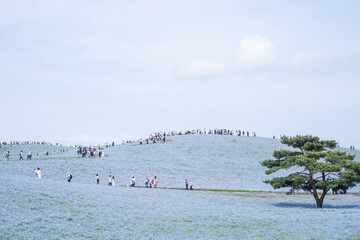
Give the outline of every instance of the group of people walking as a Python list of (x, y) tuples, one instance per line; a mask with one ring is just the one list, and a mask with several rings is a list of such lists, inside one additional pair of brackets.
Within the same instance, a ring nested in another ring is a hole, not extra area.
[(191, 180), (190, 178), (188, 183), (187, 179), (185, 179), (185, 190), (193, 190), (193, 184)]
[(91, 157), (89, 158), (98, 157), (104, 157), (104, 149), (99, 146), (98, 148), (90, 146), (90, 147), (77, 146), (77, 154), (82, 156), (83, 158), (86, 157)]
[[(153, 179), (149, 179), (147, 176), (145, 179), (145, 188), (157, 188), (158, 186), (158, 181), (157, 176), (153, 176), (155, 177)], [(194, 186), (191, 180), (189, 178), (189, 182), (186, 178), (185, 181), (185, 190), (194, 190), (193, 187)], [(109, 175), (108, 180), (108, 186), (115, 186), (116, 180), (115, 181), (115, 176), (111, 175)], [(134, 176), (132, 176), (130, 180), (130, 184), (126, 185), (129, 187), (135, 187), (136, 185), (136, 180)], [(35, 171), (35, 177), (38, 179), (42, 178), (41, 177), (41, 169), (39, 168), (38, 167)], [(69, 172), (67, 172), (67, 181), (70, 182), (71, 182), (73, 177), (71, 173)], [(100, 175), (96, 173), (95, 178), (96, 184), (100, 184)]]
[[(151, 180), (147, 177), (146, 176), (145, 183), (145, 187), (148, 188), (157, 188), (158, 186), (158, 181), (157, 176), (153, 176), (155, 177)], [(109, 175), (108, 180), (108, 186), (115, 186), (116, 180), (115, 181), (115, 176), (111, 175)], [(135, 187), (136, 183), (135, 177), (133, 175), (130, 180), (130, 184), (126, 186), (131, 187)], [(37, 178), (41, 178), (41, 169), (39, 168), (37, 168), (35, 172), (36, 179)], [(67, 172), (67, 181), (70, 183), (73, 177), (72, 174), (69, 172)], [(100, 184), (100, 178), (99, 174), (96, 174), (95, 179), (96, 183), (99, 184)], [(192, 184), (190, 179), (190, 190), (192, 190)]]
[[(32, 150), (30, 148), (27, 155), (27, 160), (32, 160), (33, 154)], [(10, 151), (7, 151), (5, 155), (5, 161), (11, 160), (10, 159)], [(17, 160), (24, 160), (24, 154), (22, 150), (19, 153), (19, 159)], [(58, 150), (54, 150), (54, 153), (65, 152), (69, 150), (65, 149), (67, 150), (63, 149), (59, 150), (61, 151)], [(52, 152), (46, 151), (44, 155), (44, 156), (48, 156), (52, 154), (50, 153)], [(38, 152), (36, 155), (36, 157), (39, 157), (40, 156)]]
[[(108, 181), (108, 185), (111, 186), (115, 186), (115, 176), (109, 175)], [(99, 177), (97, 173), (97, 184), (99, 184)]]
[[(32, 158), (32, 151), (33, 150), (29, 149), (27, 157), (27, 160), (31, 160)], [(10, 151), (7, 151), (5, 155), (5, 160), (9, 160), (10, 158)], [(23, 151), (21, 150), (19, 154), (19, 160), (24, 160), (23, 155)]]
[[(151, 180), (147, 177), (146, 176), (145, 183), (145, 187), (148, 188), (157, 188), (158, 182), (156, 175), (155, 177), (154, 175), (154, 179)], [(109, 175), (108, 180), (108, 186), (115, 186), (116, 180), (115, 181), (115, 176), (111, 175)], [(130, 184), (126, 185), (129, 187), (135, 187), (136, 185), (136, 180), (134, 176), (132, 176), (130, 180)], [(95, 179), (97, 184), (100, 184), (100, 178), (99, 174), (96, 174)]]
[(157, 188), (158, 182), (157, 178), (155, 175), (154, 177), (151, 181), (147, 176), (145, 179), (145, 187), (148, 188)]

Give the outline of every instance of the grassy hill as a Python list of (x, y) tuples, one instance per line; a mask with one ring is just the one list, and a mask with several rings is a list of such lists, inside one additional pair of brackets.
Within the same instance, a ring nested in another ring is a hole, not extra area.
[[(173, 136), (170, 142), (145, 145), (120, 145), (105, 149), (106, 158), (80, 158), (72, 147), (68, 152), (27, 160), (0, 161), (0, 239), (168, 239), (357, 239), (360, 235), (358, 224), (360, 217), (359, 195), (329, 195), (324, 204), (324, 209), (317, 209), (313, 197), (309, 195), (298, 195), (290, 196), (277, 192), (264, 192), (273, 189), (261, 181), (267, 178), (259, 162), (271, 157), (273, 150), (284, 148), (278, 140), (249, 137), (202, 135)], [(130, 188), (125, 186), (134, 174), (137, 184), (142, 186), (146, 176), (151, 177), (158, 176), (160, 189)], [(252, 190), (247, 192), (217, 191), (181, 191), (167, 188), (184, 188), (184, 178), (192, 179), (196, 189)], [(113, 187), (107, 186), (107, 178), (109, 174), (115, 175), (117, 184)], [(11, 151), (14, 157), (22, 149), (28, 150), (29, 146), (13, 146)], [(39, 166), (42, 170), (42, 179), (35, 179), (35, 170)], [(67, 170), (74, 176), (71, 183), (67, 183)], [(100, 173), (100, 185), (95, 184), (95, 173)], [(0, 148), (0, 154), (5, 155), (6, 148)], [(45, 146), (40, 148), (41, 152), (50, 150)], [(55, 153), (58, 146), (49, 148)]]
[[(277, 139), (254, 137), (222, 136), (218, 135), (183, 135), (170, 137), (172, 141), (164, 143), (150, 144), (117, 145), (111, 148), (106, 148), (105, 153), (107, 157), (90, 159), (86, 158), (81, 158), (76, 154), (76, 150), (72, 148), (66, 148), (70, 152), (60, 153), (55, 152), (63, 148), (55, 146), (29, 146), (17, 145), (10, 148), (14, 160), (18, 159), (19, 150), (23, 150), (25, 159), (29, 148), (33, 149), (34, 156), (38, 151), (41, 155), (30, 162), (15, 161), (12, 165), (17, 169), (22, 169), (23, 174), (33, 175), (34, 167), (40, 167), (43, 171), (44, 178), (63, 180), (69, 170), (78, 182), (92, 183), (97, 172), (104, 182), (110, 174), (116, 176), (118, 184), (125, 185), (129, 183), (129, 179), (134, 175), (137, 180), (137, 184), (142, 186), (146, 176), (150, 178), (157, 176), (159, 180), (159, 186), (164, 187), (183, 188), (185, 179), (191, 179), (195, 188), (264, 191), (274, 191), (270, 185), (263, 183), (263, 180), (285, 173), (281, 172), (269, 176), (265, 175), (265, 168), (260, 165), (260, 161), (272, 158), (273, 151), (288, 148)], [(357, 154), (356, 162), (360, 160), (360, 154), (356, 151), (346, 150), (352, 154)], [(0, 154), (4, 156), (7, 148), (1, 148)], [(352, 188), (351, 192), (359, 192), (360, 188)], [(52, 156), (44, 156), (45, 151), (51, 152)], [(278, 191), (286, 191), (284, 188)]]

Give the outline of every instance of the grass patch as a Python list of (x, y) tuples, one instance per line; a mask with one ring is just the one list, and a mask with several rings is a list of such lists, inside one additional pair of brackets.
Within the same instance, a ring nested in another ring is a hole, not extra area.
[(277, 197), (276, 195), (272, 195), (264, 193), (265, 194), (259, 193), (252, 194), (248, 193), (219, 193), (222, 195), (234, 196), (243, 197), (257, 197), (266, 199), (269, 198), (273, 198)]
[(52, 198), (54, 198), (52, 196), (44, 193), (40, 193), (40, 195), (45, 197)]

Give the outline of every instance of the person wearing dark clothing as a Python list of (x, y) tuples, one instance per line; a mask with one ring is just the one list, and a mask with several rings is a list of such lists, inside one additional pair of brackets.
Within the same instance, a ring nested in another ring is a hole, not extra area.
[(96, 174), (96, 181), (98, 185), (100, 182), (99, 176), (100, 175)]
[(71, 182), (72, 178), (72, 176), (68, 171), (68, 182)]

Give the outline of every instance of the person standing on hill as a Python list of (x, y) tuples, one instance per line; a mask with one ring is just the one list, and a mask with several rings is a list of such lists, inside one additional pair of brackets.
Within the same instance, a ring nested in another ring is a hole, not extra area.
[(40, 179), (41, 177), (41, 170), (42, 169), (38, 168), (36, 170), (36, 178)]
[(185, 190), (189, 190), (188, 187), (189, 185), (186, 178), (185, 181)]
[(112, 186), (112, 176), (110, 174), (108, 180), (108, 185), (111, 186)]
[(10, 156), (10, 151), (7, 151), (6, 155), (5, 153), (5, 160), (9, 160)]
[(99, 157), (104, 157), (104, 150), (102, 147), (99, 151)]
[(96, 181), (98, 185), (100, 182), (99, 176), (100, 175), (96, 174)]

